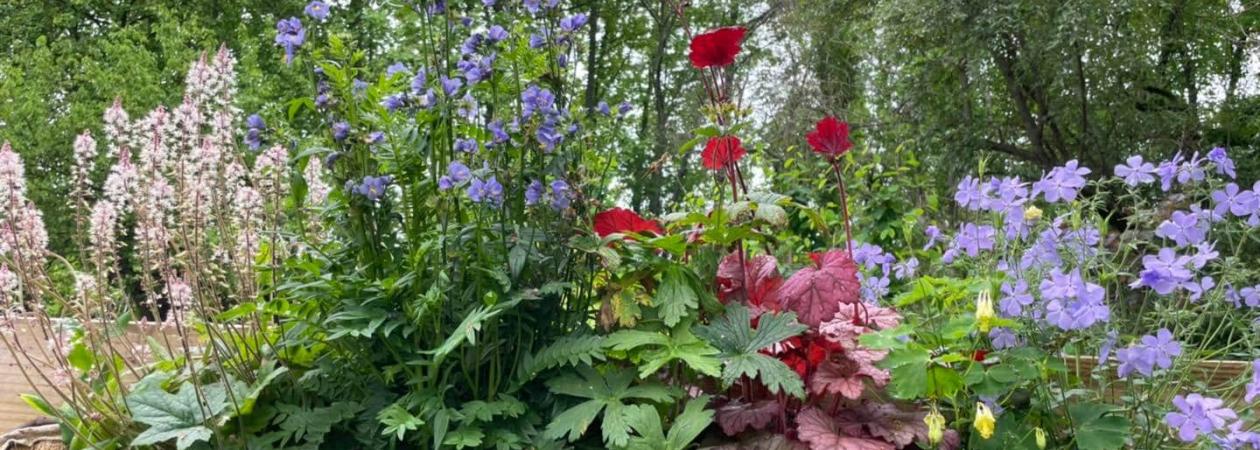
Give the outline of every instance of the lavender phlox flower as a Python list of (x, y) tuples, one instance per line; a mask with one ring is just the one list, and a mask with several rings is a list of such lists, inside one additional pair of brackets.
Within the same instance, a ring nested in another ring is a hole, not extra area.
[(1109, 330), (1106, 335), (1106, 337), (1100, 345), (1098, 355), (1098, 360), (1100, 365), (1106, 365), (1113, 349), (1118, 339), (1118, 332), (1114, 330)]
[(326, 20), (329, 14), (329, 8), (327, 4), (322, 1), (316, 0), (307, 4), (304, 9), (306, 15), (320, 22), (322, 22)]
[(1032, 195), (1043, 194), (1046, 201), (1052, 203), (1060, 201), (1074, 201), (1078, 192), (1086, 183), (1084, 176), (1092, 172), (1088, 168), (1080, 167), (1077, 160), (1070, 160), (1064, 166), (1053, 168), (1051, 172), (1033, 184)]
[[(1064, 280), (1042, 280), (1043, 298), (1053, 298), (1046, 303), (1046, 321), (1064, 330), (1074, 330), (1087, 328), (1097, 323), (1109, 321), (1110, 315), (1110, 310), (1103, 301), (1105, 296), (1105, 290), (1100, 285), (1083, 281), (1078, 269), (1065, 277), (1070, 285), (1066, 290), (1057, 285)], [(1053, 292), (1057, 289), (1067, 291), (1060, 295), (1047, 296), (1046, 290)], [(1047, 287), (1048, 281), (1052, 285)]]
[(1189, 299), (1194, 302), (1200, 299), (1204, 294), (1212, 289), (1216, 286), (1214, 279), (1210, 276), (1205, 276), (1197, 281), (1193, 280), (1182, 283), (1182, 288), (1186, 289), (1189, 293)]
[(853, 254), (853, 259), (855, 263), (864, 267), (869, 270), (891, 261), (895, 259), (892, 255), (886, 254), (880, 246), (867, 243), (856, 244)]
[(1224, 435), (1213, 435), (1212, 439), (1217, 446), (1222, 450), (1253, 450), (1260, 449), (1260, 433), (1248, 431), (1243, 428), (1247, 425), (1241, 420), (1238, 420), (1229, 425), (1228, 430)]
[(1184, 247), (1202, 242), (1206, 239), (1207, 229), (1207, 224), (1200, 221), (1198, 215), (1182, 211), (1174, 211), (1171, 217), (1160, 224), (1156, 229), (1155, 234), (1160, 237), (1173, 240), (1178, 247)]
[(877, 305), (882, 298), (889, 293), (890, 279), (885, 275), (875, 276), (877, 275), (866, 276), (858, 275), (861, 280), (861, 296), (864, 302), (868, 304)]
[(1034, 301), (1032, 295), (1028, 293), (1028, 285), (1026, 281), (1021, 279), (1012, 284), (1011, 282), (1004, 282), (1001, 287), (1002, 296), (999, 302), (999, 310), (1005, 317), (1017, 317), (1023, 315), (1023, 308), (1031, 305)]
[(542, 182), (538, 180), (532, 180), (524, 192), (524, 197), (526, 205), (532, 206), (538, 204), (544, 194), (544, 186)]
[(927, 238), (927, 241), (923, 248), (924, 251), (930, 248), (936, 244), (941, 235), (940, 229), (935, 225), (930, 225), (925, 228), (924, 233)]
[(1231, 182), (1225, 185), (1222, 190), (1217, 190), (1211, 193), (1211, 198), (1215, 207), (1212, 211), (1217, 215), (1222, 216), (1227, 212), (1237, 217), (1245, 217), (1254, 214), (1257, 206), (1256, 195), (1253, 191), (1247, 190), (1241, 190), (1237, 184)]
[(1228, 176), (1231, 180), (1236, 178), (1235, 163), (1229, 157), (1225, 148), (1221, 147), (1214, 147), (1207, 155), (1207, 160), (1213, 163), (1215, 167), (1215, 171), (1220, 174)]
[(1000, 327), (995, 327), (989, 331), (989, 338), (995, 350), (1001, 350), (1009, 348), (1017, 347), (1019, 343), (1017, 335), (1008, 328)]
[(1208, 435), (1225, 427), (1226, 423), (1237, 418), (1237, 414), (1233, 410), (1223, 406), (1224, 402), (1216, 398), (1204, 397), (1197, 393), (1193, 393), (1186, 396), (1178, 395), (1174, 397), (1173, 404), (1178, 410), (1165, 414), (1165, 423), (1178, 430), (1178, 437), (1184, 442), (1193, 442), (1201, 435)]
[(1189, 160), (1184, 162), (1178, 169), (1177, 174), (1177, 181), (1181, 184), (1189, 184), (1193, 182), (1203, 181), (1206, 177), (1205, 169), (1201, 165), (1203, 160), (1199, 158), (1199, 155), (1196, 151)]
[(914, 257), (911, 257), (906, 260), (893, 265), (893, 273), (896, 278), (900, 280), (907, 280), (914, 277), (920, 263), (918, 259)]
[(1153, 182), (1155, 179), (1156, 167), (1152, 164), (1144, 161), (1142, 155), (1132, 155), (1126, 161), (1126, 163), (1115, 166), (1115, 175), (1123, 179), (1127, 185), (1132, 186)]
[(1193, 274), (1187, 267), (1190, 262), (1190, 257), (1177, 255), (1173, 248), (1162, 248), (1157, 255), (1147, 255), (1142, 258), (1144, 269), (1139, 274), (1139, 279), (1132, 283), (1130, 287), (1147, 287), (1151, 288), (1160, 295), (1166, 295), (1170, 294), (1183, 283), (1191, 279)]
[(279, 20), (276, 25), (276, 32), (275, 41), (276, 45), (283, 46), (285, 53), (285, 64), (291, 64), (296, 49), (304, 43), (305, 37), (305, 31), (300, 20), (294, 16), (289, 18)]
[(1148, 377), (1152, 375), (1155, 368), (1168, 369), (1172, 367), (1172, 359), (1181, 355), (1182, 351), (1180, 344), (1176, 341), (1169, 330), (1165, 328), (1159, 330), (1153, 335), (1147, 335), (1140, 338), (1139, 342), (1117, 352), (1117, 357), (1120, 362), (1118, 369), (1118, 376), (1125, 379), (1134, 372)]
[(566, 210), (570, 207), (571, 199), (570, 186), (565, 180), (557, 179), (550, 182), (551, 194), (551, 206), (553, 210), (560, 211)]
[(986, 225), (977, 225), (973, 223), (966, 223), (961, 226), (953, 242), (952, 246), (964, 252), (971, 257), (977, 257), (982, 250), (993, 250), (995, 242), (995, 230), (992, 226)]
[(978, 179), (968, 175), (961, 180), (957, 186), (954, 197), (955, 201), (962, 207), (969, 210), (976, 211), (981, 210), (985, 204), (987, 197), (987, 190), (989, 186), (983, 183)]
[(1161, 181), (1161, 190), (1168, 191), (1171, 189), (1173, 181), (1175, 181), (1184, 156), (1178, 151), (1171, 160), (1163, 161), (1158, 166), (1156, 171)]

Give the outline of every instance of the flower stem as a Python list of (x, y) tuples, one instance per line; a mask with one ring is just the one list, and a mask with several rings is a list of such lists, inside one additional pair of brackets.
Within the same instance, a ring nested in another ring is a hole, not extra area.
[(840, 195), (840, 200), (846, 236), (846, 248), (851, 257), (853, 255), (852, 242), (851, 223), (848, 210), (847, 201), (847, 194), (838, 159), (833, 158), (831, 162), (838, 184)]

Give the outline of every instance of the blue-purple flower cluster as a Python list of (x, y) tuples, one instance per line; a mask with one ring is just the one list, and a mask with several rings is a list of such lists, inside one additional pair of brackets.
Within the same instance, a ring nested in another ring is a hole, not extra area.
[(1175, 340), (1171, 332), (1167, 328), (1159, 329), (1156, 334), (1143, 336), (1139, 341), (1127, 348), (1117, 351), (1117, 358), (1120, 363), (1118, 367), (1118, 377), (1126, 378), (1135, 371), (1144, 376), (1150, 377), (1156, 368), (1167, 369), (1172, 367), (1174, 358), (1181, 355), (1182, 351), (1180, 343)]

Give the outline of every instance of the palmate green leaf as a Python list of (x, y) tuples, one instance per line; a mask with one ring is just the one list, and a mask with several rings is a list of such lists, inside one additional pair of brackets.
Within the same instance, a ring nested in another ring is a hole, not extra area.
[(640, 357), (639, 374), (640, 378), (647, 378), (671, 362), (680, 360), (693, 370), (709, 376), (719, 376), (721, 372), (721, 361), (714, 356), (720, 352), (705, 342), (698, 339), (686, 328), (681, 328), (670, 335), (640, 330), (621, 330), (607, 337), (606, 344), (615, 351), (639, 351), (635, 353)]
[(605, 375), (588, 366), (581, 366), (576, 374), (567, 374), (549, 381), (548, 386), (553, 393), (589, 399), (557, 415), (545, 429), (544, 436), (550, 439), (566, 439), (573, 441), (581, 437), (598, 416), (603, 412), (601, 429), (604, 442), (614, 446), (625, 446), (630, 436), (626, 416), (630, 411), (623, 402), (632, 398), (663, 403), (672, 402), (673, 396), (668, 388), (657, 384), (643, 384), (631, 386), (637, 376), (630, 369), (616, 369)]
[(1083, 450), (1111, 450), (1123, 448), (1129, 436), (1130, 425), (1127, 419), (1123, 416), (1111, 414), (1117, 410), (1111, 406), (1095, 403), (1077, 403), (1069, 406), (1069, 412), (1074, 428), (1074, 434), (1078, 447)]
[(463, 426), (446, 435), (443, 444), (447, 446), (451, 446), (457, 449), (470, 448), (480, 447), (485, 436), (480, 427), (472, 426)]
[(469, 423), (475, 421), (485, 422), (490, 423), (496, 416), (516, 418), (525, 413), (526, 407), (524, 403), (512, 396), (505, 394), (499, 394), (498, 400), (491, 402), (487, 402), (479, 400), (464, 403), (461, 409), (464, 423)]
[(523, 381), (527, 381), (543, 371), (564, 366), (576, 366), (580, 364), (592, 365), (595, 360), (601, 361), (605, 360), (604, 350), (605, 340), (603, 336), (588, 334), (576, 334), (558, 339), (549, 346), (532, 355), (527, 356), (525, 360), (519, 367), (517, 377)]
[(177, 449), (183, 450), (198, 442), (208, 441), (213, 437), (213, 433), (206, 425), (208, 419), (222, 412), (227, 407), (227, 390), (221, 385), (206, 385), (201, 388), (205, 402), (203, 407), (202, 398), (198, 396), (197, 389), (189, 382), (182, 383), (177, 394), (171, 394), (161, 389), (160, 384), (155, 382), (137, 384), (142, 386), (127, 396), (126, 402), (134, 420), (149, 427), (132, 441), (133, 446), (152, 445), (175, 440)]
[(402, 441), (407, 432), (416, 430), (426, 422), (415, 416), (404, 407), (398, 403), (394, 403), (380, 411), (377, 416), (378, 422), (385, 427), (381, 434), (387, 436), (393, 436), (397, 440)]
[(666, 326), (673, 327), (678, 324), (681, 319), (688, 316), (690, 311), (696, 310), (699, 306), (697, 293), (691, 288), (685, 268), (677, 265), (672, 265), (663, 272), (661, 282), (654, 295), (653, 302), (658, 308), (662, 319)]
[(749, 311), (739, 304), (728, 307), (725, 315), (708, 326), (696, 326), (696, 334), (716, 347), (724, 364), (722, 378), (725, 386), (730, 386), (742, 376), (758, 379), (773, 392), (786, 392), (799, 398), (804, 398), (803, 383), (799, 376), (782, 362), (758, 351), (805, 331), (807, 327), (796, 322), (795, 313), (768, 313), (760, 316), (757, 330), (751, 327)]
[(705, 408), (709, 401), (709, 396), (701, 396), (689, 401), (680, 415), (676, 418), (668, 433), (663, 432), (660, 416), (656, 408), (646, 405), (636, 405), (627, 407), (627, 423), (639, 435), (631, 438), (625, 450), (684, 450), (690, 447), (691, 443), (713, 422), (714, 412)]

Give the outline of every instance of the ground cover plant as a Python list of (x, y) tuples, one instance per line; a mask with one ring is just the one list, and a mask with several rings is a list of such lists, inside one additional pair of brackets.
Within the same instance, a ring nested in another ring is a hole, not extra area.
[[(714, 449), (981, 449), (1260, 448), (1253, 403), (1260, 394), (1260, 354), (1255, 353), (1260, 297), (1260, 187), (1235, 149), (1186, 143), (1166, 154), (1143, 147), (1122, 158), (1050, 159), (1062, 143), (1040, 143), (1032, 167), (1004, 157), (985, 158), (945, 189), (917, 146), (877, 140), (897, 133), (843, 119), (863, 116), (862, 107), (814, 112), (793, 126), (789, 146), (769, 138), (766, 105), (742, 89), (758, 51), (757, 29), (780, 5), (745, 22), (677, 1), (644, 6), (656, 27), (621, 24), (653, 36), (646, 96), (636, 97), (631, 74), (600, 85), (611, 21), (595, 2), (483, 0), (373, 3), (379, 21), (363, 20), (362, 5), (312, 1), (276, 17), (267, 34), (273, 77), (250, 72), (229, 41), (186, 63), (179, 102), (140, 114), (121, 96), (101, 111), (100, 125), (67, 143), (75, 158), (65, 174), (70, 243), (51, 240), (19, 147), (0, 147), (0, 338), (34, 391), (23, 400), (58, 423), (69, 448)], [(283, 82), (284, 100), (262, 103), (242, 99), (240, 79)], [(665, 83), (689, 100), (686, 127), (666, 116)], [(643, 200), (643, 179), (676, 177), (672, 192)], [(635, 136), (648, 131), (680, 135), (680, 145), (642, 145)], [(682, 63), (664, 71), (665, 53)]]

